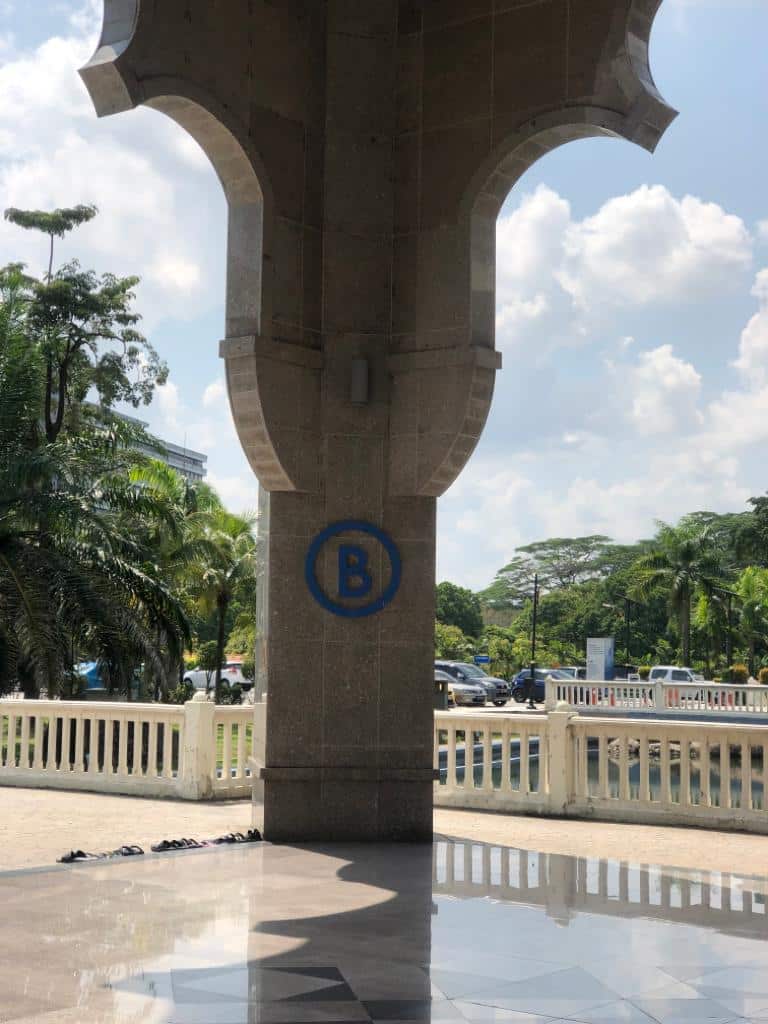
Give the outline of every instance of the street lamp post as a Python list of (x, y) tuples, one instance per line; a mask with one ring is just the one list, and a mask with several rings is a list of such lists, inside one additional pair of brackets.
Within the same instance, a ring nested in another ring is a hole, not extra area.
[(537, 624), (538, 602), (539, 589), (538, 586), (538, 574), (535, 574), (534, 579), (533, 607), (532, 620), (531, 662), (530, 667), (530, 677), (527, 688), (528, 708), (532, 710), (535, 709), (535, 679), (536, 657)]

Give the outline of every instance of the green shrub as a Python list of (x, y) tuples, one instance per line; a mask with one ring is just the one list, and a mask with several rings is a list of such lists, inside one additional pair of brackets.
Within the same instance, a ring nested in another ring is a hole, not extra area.
[(248, 681), (253, 682), (255, 678), (255, 660), (252, 656), (244, 659), (241, 668), (242, 675)]
[(240, 705), (242, 702), (242, 687), (238, 684), (232, 684), (222, 681), (219, 697), (218, 701), (219, 705)]
[(642, 681), (647, 681), (649, 678), (651, 669), (650, 666), (643, 665), (638, 667), (638, 673)]
[(743, 664), (734, 664), (730, 669), (730, 682), (737, 685), (744, 685), (747, 683), (750, 674), (747, 666)]
[(168, 702), (171, 704), (182, 705), (192, 700), (195, 692), (195, 688), (191, 682), (179, 682), (175, 688), (168, 693)]
[(764, 667), (759, 670), (758, 680), (761, 685), (768, 685), (768, 667)]

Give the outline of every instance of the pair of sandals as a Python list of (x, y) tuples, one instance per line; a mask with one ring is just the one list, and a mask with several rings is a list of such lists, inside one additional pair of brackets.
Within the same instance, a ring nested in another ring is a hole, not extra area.
[(117, 849), (106, 853), (96, 854), (79, 850), (73, 850), (63, 856), (57, 860), (58, 863), (67, 864), (86, 861), (108, 859), (118, 857), (124, 857), (144, 855), (144, 851), (139, 845), (124, 845)]
[(198, 849), (226, 844), (234, 844), (260, 842), (262, 838), (261, 833), (256, 829), (250, 829), (246, 834), (235, 832), (224, 835), (211, 840), (198, 841), (194, 839), (186, 838), (175, 840), (164, 840), (151, 846), (151, 850), (156, 853), (160, 853), (177, 850)]

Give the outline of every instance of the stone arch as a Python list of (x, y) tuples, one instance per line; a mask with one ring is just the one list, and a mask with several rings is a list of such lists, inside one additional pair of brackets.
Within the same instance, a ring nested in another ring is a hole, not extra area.
[(220, 347), (225, 362), (230, 402), (242, 447), (255, 474), (268, 490), (290, 491), (314, 488), (310, 467), (318, 463), (312, 455), (313, 439), (281, 428), (280, 404), (293, 397), (307, 403), (319, 389), (318, 354), (292, 348), (287, 352), (271, 338), (271, 281), (275, 228), (275, 205), (270, 178), (247, 130), (207, 92), (180, 77), (152, 76), (137, 80), (124, 57), (133, 40), (140, 13), (141, 0), (104, 0), (102, 35), (93, 56), (80, 73), (100, 117), (144, 106), (164, 114), (181, 126), (202, 148), (215, 170), (227, 199), (228, 219), (226, 309), (226, 336)]
[(612, 65), (612, 81), (593, 83), (593, 96), (604, 102), (568, 104), (523, 121), (501, 139), (477, 169), (466, 190), (460, 207), (458, 236), (467, 253), (466, 271), (469, 294), (469, 340), (467, 350), (458, 357), (461, 365), (463, 423), (455, 438), (419, 482), (421, 494), (441, 495), (458, 476), (479, 441), (491, 408), (496, 370), (501, 364), (500, 354), (495, 351), (496, 224), (501, 207), (517, 181), (537, 160), (570, 141), (603, 136), (629, 140), (652, 152), (677, 113), (664, 100), (655, 86), (649, 63), (649, 40), (654, 20), (663, 0), (631, 0), (628, 11), (614, 23), (613, 44), (620, 56)]

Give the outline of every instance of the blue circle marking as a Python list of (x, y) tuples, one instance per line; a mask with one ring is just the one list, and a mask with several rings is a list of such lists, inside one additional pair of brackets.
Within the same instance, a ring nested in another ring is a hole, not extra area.
[[(392, 539), (382, 530), (364, 521), (351, 520), (334, 523), (323, 530), (313, 541), (307, 553), (305, 564), (305, 578), (308, 588), (315, 599), (322, 607), (336, 616), (348, 618), (362, 618), (378, 613), (391, 603), (398, 591), (401, 583), (402, 569), (400, 554)], [(365, 534), (374, 538), (382, 545), (388, 556), (391, 568), (391, 575), (389, 583), (380, 596), (373, 601), (360, 606), (347, 606), (331, 599), (321, 587), (316, 575), (316, 563), (321, 551), (327, 542), (340, 535), (354, 532)]]

